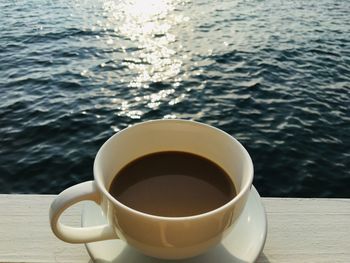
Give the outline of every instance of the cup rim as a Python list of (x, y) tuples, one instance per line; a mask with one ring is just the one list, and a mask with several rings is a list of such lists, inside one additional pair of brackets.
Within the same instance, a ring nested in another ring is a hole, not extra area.
[[(94, 180), (102, 194), (106, 196), (113, 204), (118, 206), (135, 214), (152, 219), (161, 220), (175, 221), (186, 220), (194, 220), (206, 217), (223, 211), (228, 207), (233, 205), (239, 201), (250, 189), (253, 181), (254, 171), (253, 163), (251, 158), (248, 152), (240, 142), (232, 136), (224, 131), (217, 128), (213, 126), (203, 123), (191, 120), (177, 119), (156, 119), (154, 120), (150, 120), (138, 123), (128, 127), (118, 132), (113, 135), (106, 141), (103, 144), (98, 151), (95, 157), (93, 166)], [(228, 202), (221, 206), (207, 212), (194, 215), (186, 216), (181, 216), (175, 217), (155, 215), (146, 213), (132, 208), (122, 203), (112, 196), (107, 189), (103, 183), (102, 180), (98, 174), (96, 166), (97, 161), (102, 153), (102, 149), (116, 136), (120, 134), (128, 131), (136, 126), (140, 126), (152, 124), (158, 122), (175, 122), (191, 124), (192, 125), (203, 126), (207, 128), (213, 129), (225, 136), (229, 136), (238, 146), (247, 159), (249, 169), (251, 170), (247, 172), (249, 177), (247, 181), (240, 192), (233, 198)]]

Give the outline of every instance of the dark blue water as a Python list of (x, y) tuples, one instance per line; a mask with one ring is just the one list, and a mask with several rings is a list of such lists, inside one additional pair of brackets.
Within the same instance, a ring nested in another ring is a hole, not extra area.
[(92, 167), (95, 154), (104, 141), (117, 131), (138, 122), (158, 118), (181, 118), (199, 121), (221, 128), (241, 141), (251, 155), (255, 166), (255, 184), (262, 196), (339, 197), (350, 197), (350, 0), (244, 1), (183, 1), (173, 0), (131, 1), (85, 0), (22, 0), (14, 1), (0, 0), (0, 193), (56, 193), (76, 183), (92, 179)]

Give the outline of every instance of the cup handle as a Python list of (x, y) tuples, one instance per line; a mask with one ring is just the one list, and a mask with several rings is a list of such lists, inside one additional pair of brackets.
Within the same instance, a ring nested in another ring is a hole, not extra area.
[(59, 194), (52, 203), (50, 209), (50, 213), (49, 213), (51, 229), (57, 237), (66, 242), (73, 243), (85, 243), (118, 238), (111, 225), (106, 224), (106, 225), (86, 227), (73, 227), (62, 224), (59, 220), (62, 213), (69, 207), (81, 201), (90, 200), (100, 204), (101, 200), (101, 197), (97, 189), (94, 181), (88, 181), (70, 187)]

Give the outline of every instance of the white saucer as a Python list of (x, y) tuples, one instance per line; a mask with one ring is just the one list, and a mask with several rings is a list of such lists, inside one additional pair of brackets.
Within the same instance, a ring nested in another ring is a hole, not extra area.
[[(189, 259), (178, 261), (185, 263), (202, 263), (211, 262), (219, 263), (254, 262), (257, 258), (264, 247), (267, 231), (267, 221), (265, 211), (258, 193), (254, 186), (252, 186), (251, 192), (244, 210), (233, 230), (225, 238), (220, 244), (202, 255)], [(129, 246), (122, 240), (112, 240), (102, 241), (85, 244), (88, 251), (94, 262), (133, 263), (139, 262), (146, 263), (152, 263), (175, 262), (153, 258), (144, 255)], [(82, 213), (82, 226), (88, 226), (105, 224), (106, 221), (100, 208), (94, 202), (87, 202)]]

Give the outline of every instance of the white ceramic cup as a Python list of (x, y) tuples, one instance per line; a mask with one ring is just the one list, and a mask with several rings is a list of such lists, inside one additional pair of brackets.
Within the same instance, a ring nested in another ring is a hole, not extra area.
[[(50, 219), (51, 227), (56, 236), (64, 241), (72, 243), (84, 243), (119, 238), (146, 255), (167, 259), (178, 259), (191, 257), (202, 253), (219, 243), (234, 225), (243, 210), (251, 188), (253, 177), (253, 165), (249, 154), (239, 142), (227, 133), (208, 125), (192, 121), (180, 120), (155, 120), (141, 123), (127, 128), (117, 133), (105, 142), (97, 153), (94, 163), (94, 180), (75, 185), (65, 190), (58, 195), (51, 205), (50, 212)], [(227, 172), (234, 184), (238, 195), (224, 205), (214, 210), (199, 215), (180, 217), (166, 217), (153, 215), (138, 211), (124, 205), (109, 194), (108, 189), (114, 177), (125, 165), (139, 157), (152, 153), (163, 151), (182, 151), (196, 154), (207, 158), (218, 164)], [(80, 228), (67, 226), (59, 221), (60, 216), (67, 208), (76, 203), (84, 200), (91, 200), (96, 202), (101, 208), (108, 222), (106, 225)]]

